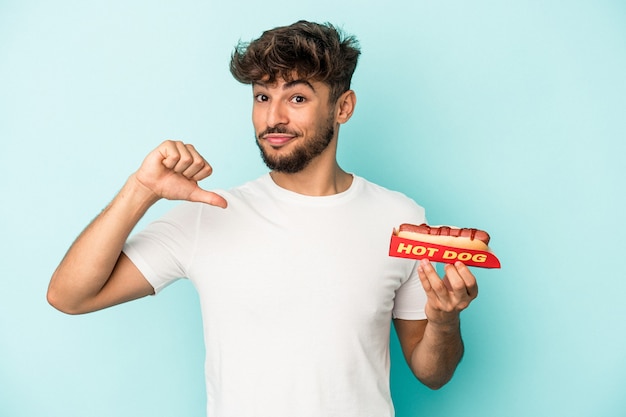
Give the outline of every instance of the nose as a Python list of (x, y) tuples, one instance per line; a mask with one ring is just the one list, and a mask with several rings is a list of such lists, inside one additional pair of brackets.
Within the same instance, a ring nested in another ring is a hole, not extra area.
[(275, 127), (279, 125), (288, 123), (287, 110), (286, 112), (285, 104), (278, 101), (273, 101), (275, 102), (271, 102), (267, 109), (266, 122), (269, 127)]

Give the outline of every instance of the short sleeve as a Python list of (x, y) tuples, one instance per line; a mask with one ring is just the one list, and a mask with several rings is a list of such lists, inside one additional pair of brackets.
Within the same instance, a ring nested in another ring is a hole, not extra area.
[(409, 278), (396, 292), (393, 311), (393, 318), (408, 320), (421, 320), (426, 319), (425, 310), (425, 306), (427, 298), (417, 272), (417, 265), (416, 263)]
[(176, 280), (186, 277), (186, 270), (195, 247), (196, 233), (196, 227), (199, 211), (195, 205), (190, 203), (183, 203), (172, 210), (159, 219), (151, 223), (143, 230), (130, 237), (123, 247), (123, 251), (133, 263), (141, 272), (157, 293)]

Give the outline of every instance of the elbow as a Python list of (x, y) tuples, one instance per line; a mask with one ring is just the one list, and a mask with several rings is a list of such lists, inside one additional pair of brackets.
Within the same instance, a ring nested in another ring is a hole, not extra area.
[(453, 363), (442, 364), (438, 367), (430, 367), (426, 369), (421, 369), (421, 373), (414, 369), (414, 374), (421, 383), (432, 390), (438, 390), (442, 388), (451, 381), (457, 368), (458, 362), (454, 361)]
[(430, 378), (418, 378), (422, 384), (432, 390), (438, 390), (445, 386), (451, 379), (451, 375), (450, 377), (444, 378), (438, 378), (434, 377)]
[(68, 314), (72, 314), (71, 310), (66, 307), (59, 299), (55, 293), (55, 292), (49, 289), (46, 296), (47, 300), (47, 301), (52, 307), (61, 312)]
[(77, 315), (82, 314), (85, 312), (72, 305), (65, 300), (59, 292), (50, 287), (47, 292), (46, 297), (48, 303), (57, 310), (63, 313), (71, 315)]
[(60, 312), (71, 315), (76, 315), (86, 313), (80, 309), (80, 305), (72, 296), (72, 292), (68, 290), (67, 286), (63, 286), (63, 276), (60, 276), (58, 269), (52, 275), (47, 291), (46, 295), (47, 303)]

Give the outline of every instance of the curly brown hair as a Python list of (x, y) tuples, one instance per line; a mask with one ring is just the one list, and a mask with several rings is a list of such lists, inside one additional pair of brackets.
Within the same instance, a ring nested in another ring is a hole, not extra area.
[(280, 78), (288, 82), (296, 78), (322, 82), (329, 86), (331, 103), (336, 102), (340, 95), (350, 89), (351, 80), (360, 54), (360, 50), (357, 39), (353, 36), (348, 36), (329, 23), (321, 24), (301, 20), (289, 26), (279, 27), (266, 31), (257, 39), (251, 42), (239, 42), (232, 54), (230, 65), (230, 70), (235, 79), (244, 84), (250, 84), (261, 81), (271, 83)]

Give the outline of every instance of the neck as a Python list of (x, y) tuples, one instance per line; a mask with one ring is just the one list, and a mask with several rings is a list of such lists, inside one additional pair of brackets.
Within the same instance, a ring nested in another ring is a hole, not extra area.
[(326, 174), (321, 174), (314, 176), (304, 174), (304, 171), (293, 174), (289, 174), (272, 171), (270, 175), (275, 183), (282, 188), (304, 195), (313, 196), (325, 196), (337, 194), (346, 191), (352, 183), (353, 177), (338, 167), (334, 172)]

